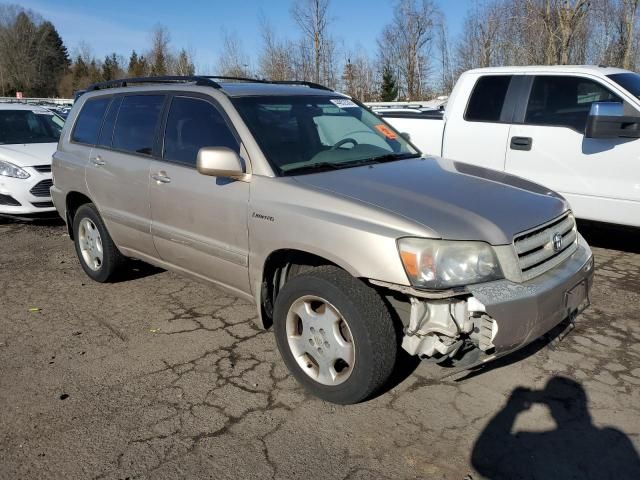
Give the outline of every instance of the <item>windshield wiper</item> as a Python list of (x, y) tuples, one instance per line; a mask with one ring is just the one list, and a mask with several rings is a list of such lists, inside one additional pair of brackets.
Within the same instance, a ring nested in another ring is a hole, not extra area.
[(420, 154), (416, 153), (400, 153), (402, 154), (394, 153), (390, 153), (382, 155), (373, 157), (363, 160), (363, 163), (382, 163), (413, 158), (417, 158), (421, 156)]
[(293, 173), (299, 174), (332, 170), (336, 170), (342, 168), (344, 164), (340, 164), (329, 162), (317, 162), (309, 164), (291, 168), (283, 171), (283, 175), (289, 175)]
[(400, 154), (396, 153), (391, 153), (383, 155), (339, 163), (327, 162), (318, 162), (300, 166), (289, 169), (283, 171), (283, 175), (289, 175), (293, 173), (298, 174), (335, 170), (359, 166), (375, 164), (420, 157), (422, 155), (415, 153), (404, 153)]

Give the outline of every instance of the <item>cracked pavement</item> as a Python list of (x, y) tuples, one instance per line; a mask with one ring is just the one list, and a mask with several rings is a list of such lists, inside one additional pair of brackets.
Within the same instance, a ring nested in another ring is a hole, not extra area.
[(272, 333), (255, 327), (255, 306), (216, 289), (137, 262), (127, 279), (113, 284), (95, 284), (83, 274), (61, 223), (35, 224), (0, 222), (0, 478), (91, 478), (100, 479), (151, 478), (274, 479), (299, 478), (375, 479), (552, 478), (556, 471), (558, 478), (639, 478), (640, 419), (640, 233), (596, 230), (586, 237), (596, 245), (596, 276), (591, 308), (579, 318), (578, 327), (552, 350), (539, 341), (479, 372), (442, 380), (443, 370), (434, 365), (405, 363), (389, 389), (370, 401), (354, 406), (334, 406), (310, 396), (289, 376), (278, 353)]

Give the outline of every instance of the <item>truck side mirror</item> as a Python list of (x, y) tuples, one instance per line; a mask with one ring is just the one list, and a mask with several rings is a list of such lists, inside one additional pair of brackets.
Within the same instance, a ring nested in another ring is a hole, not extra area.
[(635, 116), (625, 115), (623, 103), (618, 102), (596, 102), (592, 103), (586, 126), (585, 133), (585, 138), (640, 138), (640, 116)]
[(197, 156), (197, 169), (199, 173), (203, 175), (240, 179), (244, 177), (245, 173), (245, 169), (242, 160), (238, 154), (232, 150), (226, 147), (203, 147), (199, 149)]

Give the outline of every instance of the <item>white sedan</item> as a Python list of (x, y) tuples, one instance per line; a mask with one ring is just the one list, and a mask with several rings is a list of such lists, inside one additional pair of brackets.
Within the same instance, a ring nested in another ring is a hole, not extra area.
[(0, 105), (0, 214), (18, 217), (37, 217), (55, 211), (49, 190), (52, 185), (51, 166), (52, 156), (55, 151), (64, 120), (47, 109), (33, 105), (6, 103)]

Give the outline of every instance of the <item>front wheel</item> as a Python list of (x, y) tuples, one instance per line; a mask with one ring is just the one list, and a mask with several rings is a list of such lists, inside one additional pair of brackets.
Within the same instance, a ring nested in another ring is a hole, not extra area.
[(371, 396), (385, 384), (394, 368), (398, 346), (393, 322), (387, 308), (376, 291), (337, 267), (325, 266), (313, 269), (290, 279), (285, 285), (276, 299), (274, 314), (274, 327), (277, 344), (286, 365), (297, 380), (314, 395), (324, 400), (341, 404), (357, 403)]

